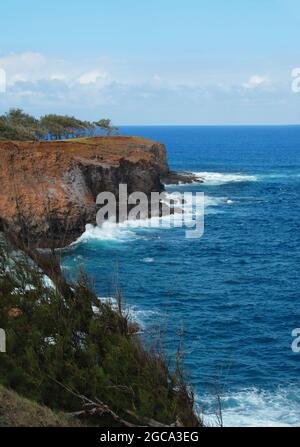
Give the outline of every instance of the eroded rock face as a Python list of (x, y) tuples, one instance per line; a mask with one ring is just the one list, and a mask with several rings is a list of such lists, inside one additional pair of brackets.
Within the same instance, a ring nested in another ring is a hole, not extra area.
[(70, 141), (40, 142), (0, 142), (1, 163), (0, 168), (0, 216), (3, 226), (9, 225), (18, 233), (22, 231), (26, 237), (40, 247), (54, 246), (59, 247), (65, 246), (81, 235), (87, 223), (96, 224), (96, 196), (103, 191), (109, 191), (118, 196), (119, 184), (123, 183), (128, 185), (128, 192), (141, 191), (149, 195), (153, 191), (161, 192), (163, 188), (161, 178), (166, 177), (169, 171), (164, 145), (146, 139), (131, 137), (100, 137)]

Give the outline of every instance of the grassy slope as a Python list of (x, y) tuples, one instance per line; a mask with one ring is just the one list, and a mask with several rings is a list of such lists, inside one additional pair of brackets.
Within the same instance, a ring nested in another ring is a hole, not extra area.
[(81, 426), (80, 422), (61, 412), (55, 413), (51, 410), (34, 402), (20, 396), (13, 391), (7, 389), (0, 385), (0, 427), (75, 427)]

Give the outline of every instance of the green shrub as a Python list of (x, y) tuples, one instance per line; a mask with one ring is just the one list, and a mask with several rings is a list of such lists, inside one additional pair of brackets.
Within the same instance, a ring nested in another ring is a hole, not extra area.
[[(0, 354), (0, 383), (55, 410), (75, 411), (81, 408), (81, 403), (77, 396), (66, 390), (64, 386), (91, 399), (98, 398), (121, 416), (125, 417), (127, 410), (167, 424), (173, 423), (178, 417), (187, 425), (193, 426), (199, 423), (193, 412), (193, 402), (187, 390), (177, 384), (175, 378), (169, 372), (162, 358), (144, 350), (137, 335), (130, 335), (128, 320), (116, 313), (108, 304), (100, 303), (89, 287), (84, 277), (80, 277), (77, 283), (70, 286), (69, 291), (63, 297), (56, 287), (49, 287), (45, 281), (43, 272), (24, 255), (12, 253), (3, 241), (0, 245), (0, 327), (5, 329), (7, 338), (7, 354)], [(102, 424), (112, 423), (103, 418)]]

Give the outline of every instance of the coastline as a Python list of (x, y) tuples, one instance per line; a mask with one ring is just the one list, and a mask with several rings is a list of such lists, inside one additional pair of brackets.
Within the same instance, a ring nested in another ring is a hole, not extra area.
[(98, 137), (79, 139), (75, 141), (37, 142), (0, 142), (0, 152), (2, 159), (0, 170), (0, 179), (2, 187), (0, 193), (0, 229), (12, 227), (17, 233), (22, 233), (31, 243), (40, 248), (62, 248), (77, 240), (84, 232), (86, 224), (95, 224), (97, 211), (96, 202), (97, 195), (104, 191), (112, 193), (118, 198), (120, 184), (127, 184), (128, 194), (138, 191), (150, 196), (152, 192), (162, 192), (165, 188), (163, 183), (174, 184), (201, 182), (193, 173), (170, 171), (165, 145), (138, 137)]
[[(8, 290), (5, 299), (9, 304), (9, 310), (1, 325), (8, 331), (21, 320), (28, 320), (32, 333), (39, 331), (42, 335), (36, 335), (33, 341), (27, 341), (27, 346), (35, 346), (35, 351), (46, 349), (56, 355), (56, 332), (49, 332), (48, 328), (52, 317), (43, 323), (35, 318), (43, 311), (50, 315), (55, 310), (57, 301), (67, 309), (54, 320), (56, 326), (71, 311), (68, 322), (80, 322), (79, 327), (75, 323), (72, 339), (80, 332), (86, 339), (94, 336), (86, 329), (92, 324), (96, 327), (108, 326), (111, 333), (109, 344), (104, 333), (97, 341), (104, 351), (117, 350), (120, 354), (116, 363), (110, 355), (102, 367), (108, 376), (114, 371), (112, 378), (119, 374), (125, 389), (132, 388), (135, 396), (140, 396), (134, 404), (124, 396), (122, 405), (114, 392), (107, 392), (104, 380), (97, 381), (97, 388), (105, 403), (99, 410), (99, 415), (105, 414), (121, 426), (151, 425), (168, 426), (203, 426), (195, 411), (193, 396), (188, 386), (178, 380), (159, 353), (147, 352), (138, 336), (141, 327), (126, 316), (126, 309), (122, 310), (119, 292), (116, 292), (117, 309), (99, 299), (83, 275), (68, 282), (61, 267), (59, 250), (75, 240), (89, 220), (83, 220), (95, 213), (94, 196), (107, 186), (113, 192), (120, 182), (127, 182), (132, 192), (136, 188), (143, 189), (146, 194), (165, 190), (160, 177), (168, 174), (168, 168), (164, 146), (148, 140), (125, 138), (130, 147), (120, 149), (119, 142), (124, 144), (124, 138), (104, 138), (115, 147), (108, 150), (113, 156), (109, 164), (99, 160), (99, 138), (90, 150), (86, 151), (88, 143), (83, 143), (79, 149), (73, 142), (49, 144), (4, 142), (0, 144), (0, 150), (5, 157), (0, 172), (3, 188), (0, 194), (1, 229), (5, 234), (9, 248), (7, 252), (5, 239), (0, 250), (0, 256), (12, 258), (12, 253), (18, 253), (20, 265), (13, 263), (9, 273), (12, 284), (20, 274), (26, 275), (25, 289), (15, 286), (11, 294), (7, 286), (1, 285), (4, 290)], [(47, 387), (55, 389), (49, 408), (63, 409), (60, 387), (50, 382), (44, 391), (41, 386), (39, 401), (45, 402), (43, 392), (47, 394)], [(73, 211), (72, 207), (79, 199), (81, 207), (76, 208), (72, 226), (67, 226), (62, 238), (57, 232), (61, 230), (64, 214), (70, 215)], [(27, 375), (26, 366), (18, 365), (18, 359), (26, 358), (27, 354), (20, 345), (20, 354), (16, 358), (8, 346), (9, 357), (14, 359), (15, 367), (23, 368)], [(95, 374), (92, 383), (97, 378), (99, 352), (94, 359)], [(30, 313), (23, 299), (23, 294), (30, 296)], [(152, 394), (152, 408), (146, 408), (148, 404), (143, 398)], [(125, 362), (130, 357), (137, 371), (132, 375), (132, 364), (127, 367)], [(83, 381), (81, 393), (89, 395), (89, 387), (84, 388)], [(21, 380), (14, 389), (18, 393), (23, 385)], [(26, 395), (31, 398), (34, 390), (26, 389)], [(77, 379), (65, 371), (70, 381)], [(75, 362), (74, 368), (81, 369), (81, 363)], [(157, 413), (157, 408), (166, 408), (162, 414)], [(78, 315), (78, 306), (86, 309)], [(84, 349), (79, 339), (78, 351)], [(123, 420), (114, 410), (121, 411)], [(91, 416), (83, 410), (86, 418)], [(116, 145), (121, 154), (116, 154)], [(72, 344), (68, 341), (65, 350)], [(46, 374), (44, 382), (49, 381)], [(40, 364), (36, 358), (35, 365)], [(79, 214), (80, 226), (76, 210)]]

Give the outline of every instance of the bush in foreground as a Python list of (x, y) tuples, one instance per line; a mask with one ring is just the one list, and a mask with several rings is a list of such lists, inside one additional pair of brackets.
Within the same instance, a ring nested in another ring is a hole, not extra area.
[[(0, 354), (0, 383), (31, 399), (52, 409), (73, 412), (80, 410), (82, 403), (81, 395), (88, 399), (101, 401), (114, 413), (127, 420), (140, 421), (144, 418), (153, 419), (167, 425), (173, 424), (178, 419), (186, 426), (194, 426), (201, 425), (193, 410), (193, 395), (183, 381), (181, 374), (171, 374), (162, 357), (144, 350), (138, 337), (127, 318), (120, 312), (113, 310), (109, 304), (100, 303), (90, 287), (83, 273), (75, 284), (62, 288), (54, 285), (39, 267), (20, 251), (12, 252), (4, 240), (0, 245), (0, 327), (6, 331), (7, 343), (7, 354)], [(97, 425), (115, 425), (116, 421), (109, 412), (105, 412), (101, 417), (97, 416)]]

